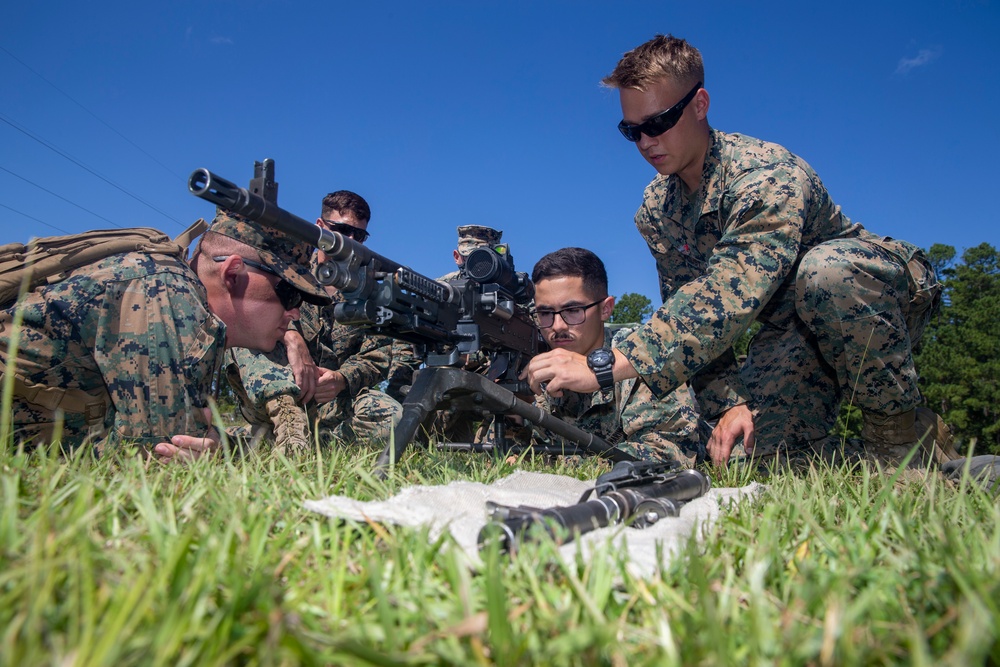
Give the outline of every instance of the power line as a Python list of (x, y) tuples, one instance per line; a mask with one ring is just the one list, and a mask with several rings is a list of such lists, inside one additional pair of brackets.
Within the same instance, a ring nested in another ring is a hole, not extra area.
[(183, 228), (183, 223), (164, 212), (148, 202), (107, 178), (68, 154), (22, 127), (0, 113), (0, 120), (61, 156), (115, 188), (158, 213), (171, 220)]
[(1, 203), (0, 206), (37, 222), (53, 229), (64, 233), (65, 234), (69, 234), (70, 232), (42, 220)]
[[(33, 186), (74, 206), (119, 228), (124, 228), (123, 226), (108, 219), (103, 216), (88, 209), (38, 184), (33, 182), (26, 178), (0, 165), (0, 170), (8, 173)], [(27, 217), (33, 217), (19, 211), (15, 211)], [(54, 226), (47, 223), (42, 223), (57, 229), (59, 229)], [(16, 210), (11, 208), (10, 210)]]
[(101, 118), (92, 112), (83, 105), (57, 86), (1, 45), (0, 50), (1, 50), (28, 70), (37, 76), (54, 89), (79, 107), (95, 119), (169, 173), (183, 182), (187, 179), (172, 170)]

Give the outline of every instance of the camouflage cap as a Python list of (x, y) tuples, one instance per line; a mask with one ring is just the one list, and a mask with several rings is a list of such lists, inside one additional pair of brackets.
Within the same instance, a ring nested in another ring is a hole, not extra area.
[(475, 249), (479, 247), (494, 245), (499, 243), (503, 232), (489, 227), (477, 225), (468, 225), (464, 226), (459, 226), (457, 229), (459, 239), (457, 249), (462, 256), (467, 256)]
[(278, 276), (298, 289), (302, 294), (305, 301), (320, 305), (327, 305), (332, 300), (324, 288), (317, 280), (311, 271), (311, 263), (314, 247), (309, 243), (298, 241), (279, 230), (262, 226), (227, 210), (218, 208), (209, 230), (218, 234), (226, 236), (252, 247), (258, 251), (261, 262), (275, 271)]

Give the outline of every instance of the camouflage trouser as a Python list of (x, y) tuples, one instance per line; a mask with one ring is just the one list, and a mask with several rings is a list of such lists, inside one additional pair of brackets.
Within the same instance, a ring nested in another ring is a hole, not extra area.
[(826, 242), (811, 249), (800, 262), (793, 282), (779, 291), (777, 307), (752, 342), (741, 374), (755, 402), (756, 454), (767, 454), (784, 441), (787, 446), (825, 439), (835, 423), (841, 399), (879, 415), (895, 415), (913, 408), (921, 401), (911, 352), (932, 312), (941, 287), (921, 255), (900, 258), (890, 240), (885, 246), (853, 238)]
[(281, 394), (266, 400), (263, 406), (256, 408), (241, 405), (242, 414), (250, 426), (231, 433), (238, 436), (273, 439), (275, 446), (285, 451), (298, 450), (315, 447), (314, 430), (323, 446), (334, 440), (341, 444), (359, 441), (371, 441), (380, 444), (386, 443), (402, 415), (402, 407), (384, 393), (371, 389), (363, 389), (357, 396), (317, 406), (312, 402), (306, 410), (290, 394)]
[(277, 446), (287, 450), (313, 446), (312, 430), (316, 424), (321, 443), (326, 444), (331, 436), (341, 442), (370, 439), (384, 442), (402, 417), (402, 406), (386, 394), (370, 388), (363, 388), (354, 396), (344, 392), (333, 401), (322, 406), (310, 401), (306, 409), (298, 403), (299, 390), (290, 368), (274, 362), (261, 353), (236, 348), (227, 353), (226, 375), (237, 398), (242, 415), (252, 427), (260, 425), (268, 426)]
[(384, 445), (390, 437), (392, 430), (399, 422), (402, 416), (402, 406), (396, 401), (383, 392), (369, 388), (364, 388), (354, 397), (346, 396), (329, 403), (317, 406), (311, 402), (309, 409), (313, 424), (318, 422), (320, 435), (334, 438), (341, 442), (352, 442), (356, 440), (377, 441)]

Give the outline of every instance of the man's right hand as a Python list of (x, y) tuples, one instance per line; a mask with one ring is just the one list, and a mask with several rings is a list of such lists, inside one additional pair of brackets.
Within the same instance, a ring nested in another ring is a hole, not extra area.
[(317, 389), (317, 382), (322, 369), (317, 366), (311, 357), (309, 350), (302, 336), (297, 330), (289, 329), (284, 336), (283, 342), (286, 349), (289, 362), (296, 383), (301, 391), (300, 399), (303, 405), (315, 397)]

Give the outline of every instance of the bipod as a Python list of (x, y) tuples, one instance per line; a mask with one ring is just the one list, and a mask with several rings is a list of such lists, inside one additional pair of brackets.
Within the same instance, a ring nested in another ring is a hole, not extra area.
[(374, 474), (384, 480), (388, 468), (400, 459), (419, 429), (442, 403), (447, 403), (460, 410), (479, 410), (491, 412), (496, 415), (517, 415), (579, 446), (580, 452), (565, 451), (565, 453), (582, 453), (603, 457), (615, 462), (637, 460), (634, 456), (613, 446), (601, 438), (568, 423), (519, 398), (512, 392), (484, 376), (460, 368), (437, 366), (420, 369), (416, 372), (410, 389), (402, 405), (403, 414), (393, 433), (392, 442), (388, 444), (376, 463)]

